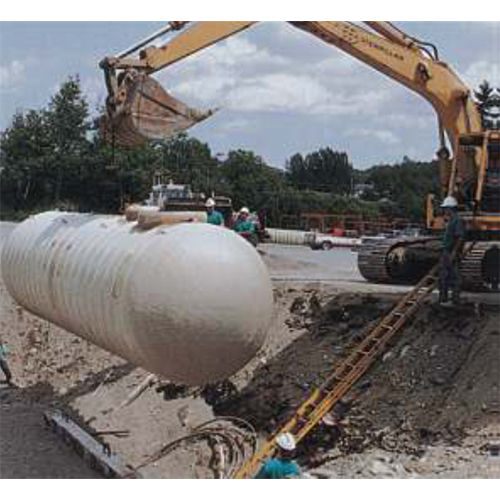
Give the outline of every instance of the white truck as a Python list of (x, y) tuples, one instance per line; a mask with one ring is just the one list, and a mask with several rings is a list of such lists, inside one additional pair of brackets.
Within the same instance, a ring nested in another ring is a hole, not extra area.
[(330, 250), (334, 248), (355, 248), (361, 246), (361, 238), (354, 237), (336, 236), (331, 235), (322, 233), (314, 233), (313, 232), (314, 236), (310, 245), (313, 250), (319, 249), (324, 250)]

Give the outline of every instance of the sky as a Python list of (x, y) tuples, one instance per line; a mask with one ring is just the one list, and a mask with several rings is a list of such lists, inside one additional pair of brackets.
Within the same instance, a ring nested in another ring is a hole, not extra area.
[[(203, 109), (220, 107), (214, 116), (190, 129), (189, 134), (209, 144), (213, 154), (225, 154), (232, 149), (251, 149), (271, 165), (282, 168), (289, 157), (298, 152), (305, 154), (324, 147), (347, 152), (355, 169), (364, 169), (376, 164), (399, 162), (405, 155), (416, 160), (431, 161), (438, 147), (437, 119), (432, 107), (424, 99), (352, 57), (285, 22), (261, 22), (251, 28), (158, 72), (154, 76), (176, 97), (190, 105)], [(163, 22), (0, 22), (0, 131), (8, 127), (14, 112), (45, 106), (67, 76), (78, 74), (93, 114), (104, 102), (106, 93), (103, 75), (97, 63), (105, 56), (114, 55), (163, 26)], [(438, 48), (440, 57), (455, 69), (467, 85), (475, 89), (483, 79), (500, 88), (500, 22), (396, 22), (397, 26), (412, 36), (434, 43)]]

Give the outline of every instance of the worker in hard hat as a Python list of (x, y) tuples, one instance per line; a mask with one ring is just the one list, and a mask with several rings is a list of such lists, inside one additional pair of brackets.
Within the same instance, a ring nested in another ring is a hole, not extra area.
[(237, 233), (255, 233), (255, 226), (253, 222), (249, 218), (249, 209), (246, 207), (242, 207), (239, 212), (233, 228)]
[(236, 220), (233, 227), (234, 230), (252, 244), (252, 245), (257, 246), (258, 240), (256, 228), (254, 223), (249, 217), (250, 213), (248, 207), (242, 207), (239, 212)]
[(296, 478), (300, 476), (299, 468), (296, 462), (293, 458), (295, 454), (296, 446), (296, 442), (294, 437), (289, 431), (278, 435), (276, 439), (277, 451), (277, 456), (264, 462), (264, 463), (255, 477), (255, 479), (279, 479)]
[[(458, 304), (460, 299), (461, 278), (459, 270), (459, 260), (458, 258), (465, 233), (464, 225), (458, 213), (458, 204), (456, 198), (452, 196), (447, 196), (441, 205), (446, 223), (445, 229), (442, 239), (442, 251), (440, 263), (439, 298), (440, 303), (446, 303), (449, 299), (448, 295), (451, 288), (453, 303)], [(453, 257), (453, 251), (456, 247), (456, 255)]]
[(215, 210), (215, 202), (212, 198), (208, 198), (205, 204), (207, 217), (207, 223), (220, 226), (224, 224), (224, 220), (222, 214), (218, 211)]

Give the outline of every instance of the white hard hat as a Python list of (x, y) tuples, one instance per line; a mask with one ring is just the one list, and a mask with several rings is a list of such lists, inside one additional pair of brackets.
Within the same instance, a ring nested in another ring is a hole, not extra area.
[(242, 207), (239, 212), (242, 213), (250, 214), (249, 213), (249, 209), (246, 207)]
[(442, 204), (441, 203), (441, 208), (456, 208), (458, 205), (457, 200), (452, 196), (447, 196), (444, 200)]
[(212, 198), (208, 198), (205, 204), (205, 205), (207, 208), (211, 208), (215, 207), (215, 202)]
[(296, 446), (296, 444), (294, 436), (290, 433), (286, 432), (281, 434), (276, 438), (276, 442), (278, 446), (284, 450), (289, 451), (295, 450)]

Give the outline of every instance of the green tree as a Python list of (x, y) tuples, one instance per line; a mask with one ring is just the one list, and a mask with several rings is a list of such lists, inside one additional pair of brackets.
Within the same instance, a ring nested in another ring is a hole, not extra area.
[(185, 132), (171, 138), (165, 143), (156, 145), (156, 148), (161, 158), (160, 161), (161, 166), (160, 170), (165, 176), (169, 176), (174, 182), (181, 184), (189, 184), (194, 191), (209, 193), (215, 189), (219, 180), (217, 159), (213, 157), (209, 145), (189, 136)]
[(424, 214), (425, 198), (428, 193), (439, 194), (439, 180), (437, 162), (416, 162), (405, 156), (400, 164), (388, 165), (378, 165), (367, 170), (364, 174), (364, 180), (374, 186), (374, 190), (366, 193), (363, 197), (364, 200), (381, 202), (381, 210), (385, 215), (407, 217), (420, 222)]
[(52, 164), (55, 176), (54, 185), (54, 201), (57, 206), (60, 202), (62, 197), (73, 200), (78, 197), (80, 190), (80, 181), (82, 174), (83, 160), (88, 152), (89, 142), (87, 138), (90, 128), (88, 105), (80, 87), (79, 76), (70, 78), (62, 84), (58, 92), (51, 98), (48, 109), (47, 119), (52, 147)]
[(246, 205), (252, 210), (267, 215), (270, 220), (274, 220), (278, 209), (277, 202), (280, 193), (284, 188), (284, 176), (283, 172), (267, 165), (261, 157), (250, 151), (242, 150), (235, 150), (228, 153), (227, 158), (220, 164), (219, 177), (219, 188), (220, 192), (231, 197), (236, 208)]
[(352, 166), (349, 161), (347, 153), (341, 152), (337, 152), (328, 147), (317, 150), (309, 154), (304, 158), (299, 154), (295, 154), (287, 162), (285, 168), (287, 172), (287, 177), (290, 183), (295, 187), (299, 189), (312, 189), (318, 191), (335, 193), (336, 194), (349, 194), (351, 190), (352, 176)]
[(488, 129), (500, 129), (500, 124), (499, 120), (500, 116), (499, 110), (500, 108), (500, 89), (495, 89), (491, 87), (488, 81), (484, 80), (474, 92), (474, 96), (476, 100), (476, 105), (481, 115), (483, 128)]
[(30, 110), (25, 114), (18, 112), (14, 115), (10, 127), (3, 131), (0, 138), (0, 178), (2, 210), (22, 211), (50, 205), (51, 187), (48, 172), (52, 152), (47, 121), (47, 114), (45, 110), (38, 111)]

